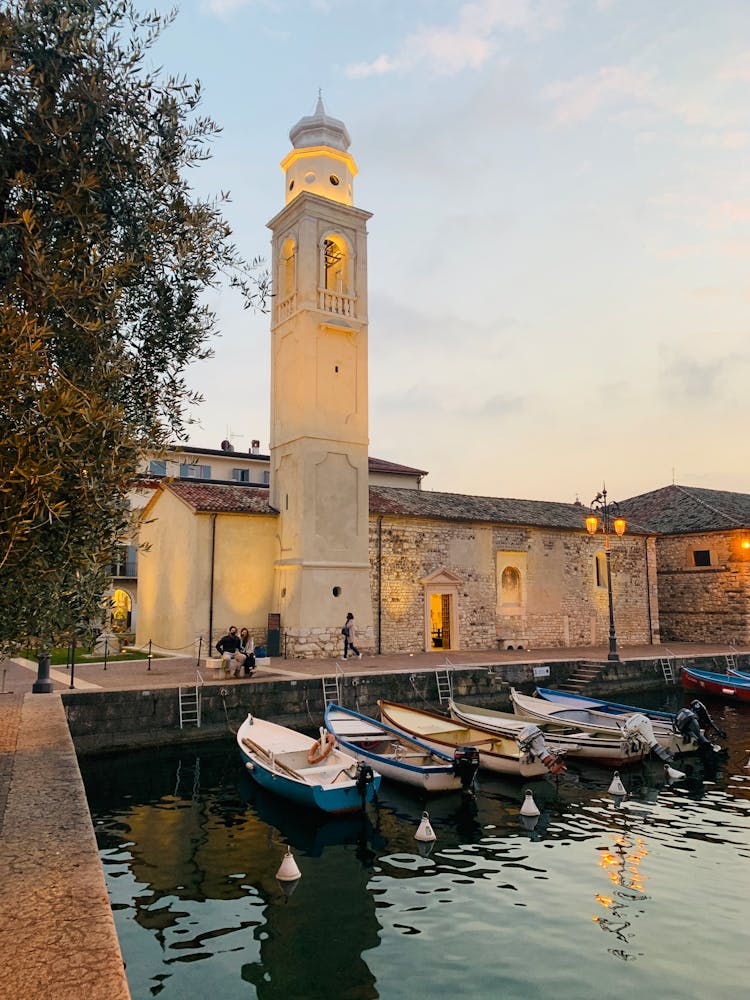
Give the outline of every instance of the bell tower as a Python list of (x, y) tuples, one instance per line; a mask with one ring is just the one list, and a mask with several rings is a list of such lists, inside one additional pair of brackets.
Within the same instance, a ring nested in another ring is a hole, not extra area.
[(275, 600), (287, 638), (287, 655), (307, 657), (337, 655), (342, 647), (341, 629), (348, 611), (354, 612), (358, 635), (365, 649), (373, 640), (369, 574), (368, 413), (368, 346), (366, 224), (371, 215), (353, 206), (353, 180), (358, 170), (349, 151), (350, 139), (344, 123), (327, 115), (320, 96), (314, 114), (303, 118), (289, 131), (293, 148), (280, 164), (285, 174), (286, 204), (268, 224), (272, 234), (272, 270), (275, 292), (272, 309), (270, 479), (270, 502), (279, 512), (279, 557), (275, 565)]

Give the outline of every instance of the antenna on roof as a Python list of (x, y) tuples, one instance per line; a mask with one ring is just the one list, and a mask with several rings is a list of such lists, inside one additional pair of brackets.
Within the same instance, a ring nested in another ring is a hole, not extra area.
[(675, 485), (675, 468), (673, 465), (672, 470), (672, 485)]

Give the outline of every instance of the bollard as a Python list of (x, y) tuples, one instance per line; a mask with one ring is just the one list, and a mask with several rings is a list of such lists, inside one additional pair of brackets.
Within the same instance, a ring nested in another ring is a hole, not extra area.
[(74, 689), (74, 678), (75, 666), (76, 652), (77, 642), (76, 637), (74, 634), (71, 645), (72, 649), (71, 661), (70, 674), (70, 689)]
[(38, 672), (37, 679), (32, 686), (32, 693), (51, 693), (53, 689), (52, 682), (50, 678), (50, 652), (45, 649), (38, 652)]

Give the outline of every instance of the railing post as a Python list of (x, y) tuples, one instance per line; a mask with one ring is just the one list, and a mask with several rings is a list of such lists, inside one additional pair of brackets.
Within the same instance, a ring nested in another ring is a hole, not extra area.
[(148, 648), (148, 663), (147, 670), (149, 671), (151, 670), (152, 650), (152, 641), (153, 640), (149, 639)]

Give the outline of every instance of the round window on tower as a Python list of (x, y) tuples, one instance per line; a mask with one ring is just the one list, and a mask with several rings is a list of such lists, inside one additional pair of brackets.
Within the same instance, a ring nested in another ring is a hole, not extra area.
[(316, 179), (316, 175), (312, 172), (306, 173), (304, 178), (306, 183), (310, 184), (314, 183)]
[(332, 174), (329, 179), (332, 186), (338, 186), (340, 182), (339, 178), (336, 175)]

